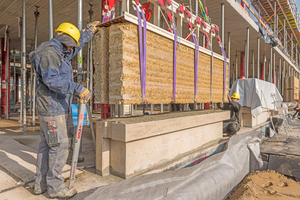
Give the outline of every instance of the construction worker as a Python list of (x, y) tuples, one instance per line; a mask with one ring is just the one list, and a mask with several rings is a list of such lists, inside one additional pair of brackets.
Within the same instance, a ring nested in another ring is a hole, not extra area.
[(62, 175), (62, 170), (67, 160), (68, 154), (69, 140), (68, 136), (72, 137), (73, 133), (69, 134), (68, 132), (74, 132), (72, 121), (71, 104), (73, 96), (79, 97), (82, 102), (87, 103), (91, 95), (90, 91), (81, 85), (73, 81), (73, 69), (70, 61), (92, 38), (97, 29), (96, 26), (101, 23), (96, 21), (92, 23), (89, 23), (87, 27), (80, 32), (73, 24), (67, 22), (60, 24), (56, 30), (57, 36), (48, 41), (43, 43), (37, 47), (35, 51), (31, 52), (29, 56), (33, 67), (37, 74), (36, 107), (36, 111), (40, 122), (41, 140), (39, 144), (39, 149), (37, 155), (37, 164), (35, 178), (35, 184), (34, 193), (37, 195), (48, 191), (50, 198), (70, 198), (78, 192), (74, 189), (69, 190), (64, 183), (64, 178)]
[(237, 93), (233, 93), (231, 97), (231, 98), (227, 95), (229, 102), (222, 105), (223, 104), (219, 103), (216, 105), (222, 110), (230, 110), (230, 119), (228, 120), (223, 121), (223, 133), (226, 133), (231, 136), (236, 134), (240, 129), (239, 118), (239, 113), (241, 106), (238, 102), (240, 99), (240, 95)]

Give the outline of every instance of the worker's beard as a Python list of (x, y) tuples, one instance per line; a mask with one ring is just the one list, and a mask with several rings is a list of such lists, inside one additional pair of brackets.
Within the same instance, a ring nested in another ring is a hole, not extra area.
[(67, 58), (71, 53), (71, 51), (67, 49), (67, 48), (64, 44), (63, 46), (62, 53), (64, 54), (64, 58)]

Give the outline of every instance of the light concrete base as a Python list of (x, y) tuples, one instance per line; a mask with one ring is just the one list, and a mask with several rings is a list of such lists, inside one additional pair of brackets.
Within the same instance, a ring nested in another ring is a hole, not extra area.
[[(262, 113), (258, 115), (258, 116), (254, 118), (251, 113), (251, 108), (249, 107), (241, 107), (241, 109), (239, 115), (241, 127), (251, 127), (251, 128), (259, 125), (263, 123), (268, 121), (269, 120), (269, 116), (268, 111), (266, 108), (262, 108)], [(278, 114), (278, 112), (273, 110), (270, 110), (270, 114), (273, 116)]]
[(223, 120), (229, 119), (229, 111), (220, 112), (173, 118), (156, 121), (150, 121), (130, 124), (102, 121), (96, 121), (96, 167), (97, 173), (103, 176), (114, 174), (124, 178), (127, 178), (148, 172), (160, 165), (164, 165), (171, 162), (181, 155), (194, 150), (211, 141), (222, 138), (222, 134)]

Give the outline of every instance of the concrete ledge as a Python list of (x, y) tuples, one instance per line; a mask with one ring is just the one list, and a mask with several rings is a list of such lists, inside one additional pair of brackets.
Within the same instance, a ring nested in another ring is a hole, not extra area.
[(164, 165), (164, 163), (169, 163), (177, 157), (181, 155), (194, 150), (211, 141), (222, 138), (222, 133), (223, 121), (229, 119), (230, 115), (230, 111), (221, 111), (223, 112), (203, 113), (186, 116), (188, 114), (183, 112), (181, 117), (169, 118), (166, 114), (165, 119), (154, 121), (141, 120), (144, 122), (134, 123), (122, 122), (122, 118), (115, 118), (114, 121), (96, 121), (96, 167), (97, 173), (103, 176), (109, 175), (110, 173), (124, 178), (128, 178), (134, 176), (150, 171), (158, 166)]

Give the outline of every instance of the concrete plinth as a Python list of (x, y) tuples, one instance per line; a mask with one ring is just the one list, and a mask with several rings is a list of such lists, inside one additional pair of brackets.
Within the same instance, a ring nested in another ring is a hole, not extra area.
[[(97, 173), (103, 176), (109, 175), (110, 173), (125, 178), (129, 178), (150, 171), (156, 167), (164, 165), (171, 162), (181, 155), (190, 152), (211, 141), (222, 138), (222, 121), (229, 119), (229, 111), (225, 111), (208, 113), (196, 111), (189, 111), (195, 113), (191, 116), (187, 116), (186, 112), (182, 114), (182, 117), (168, 118), (166, 114), (163, 119), (152, 121), (142, 120), (142, 122), (134, 123), (135, 122), (122, 121), (122, 119), (113, 119), (116, 121), (96, 121), (96, 167)], [(199, 112), (199, 115), (195, 115), (196, 112)], [(146, 119), (144, 115), (143, 119)], [(139, 117), (134, 118), (138, 119)]]
[[(251, 128), (259, 125), (263, 123), (268, 121), (269, 120), (269, 116), (268, 111), (266, 108), (262, 108), (262, 113), (257, 116), (258, 117), (253, 117), (251, 113), (251, 108), (249, 107), (241, 107), (240, 113), (239, 115), (241, 127), (251, 127)], [(278, 114), (278, 112), (273, 110), (270, 110), (270, 113), (272, 116)]]

